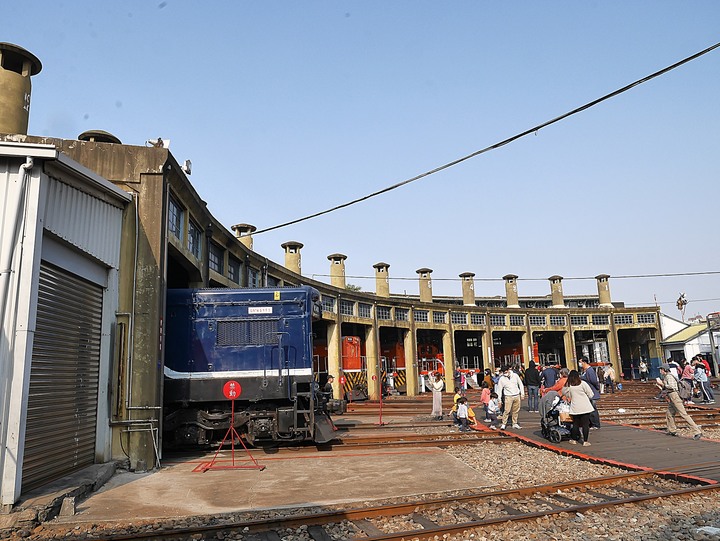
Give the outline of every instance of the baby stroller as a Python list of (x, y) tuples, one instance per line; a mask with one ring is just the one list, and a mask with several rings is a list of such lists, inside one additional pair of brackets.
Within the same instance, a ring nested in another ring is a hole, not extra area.
[(571, 433), (570, 429), (571, 423), (560, 421), (560, 413), (559, 409), (563, 403), (557, 392), (553, 391), (549, 391), (539, 402), (539, 411), (541, 419), (541, 432), (543, 437), (554, 443), (558, 443), (569, 438)]

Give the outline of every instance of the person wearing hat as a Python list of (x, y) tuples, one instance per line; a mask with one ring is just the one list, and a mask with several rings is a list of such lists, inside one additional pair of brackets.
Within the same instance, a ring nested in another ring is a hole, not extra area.
[(671, 371), (671, 367), (667, 362), (660, 366), (661, 377), (656, 379), (656, 385), (660, 388), (668, 403), (668, 408), (666, 413), (667, 427), (667, 434), (673, 436), (678, 436), (677, 430), (674, 417), (677, 413), (690, 427), (694, 432), (693, 439), (699, 440), (702, 436), (702, 431), (688, 414), (679, 395), (678, 388), (678, 381)]
[(331, 397), (333, 393), (333, 387), (332, 385), (334, 381), (334, 376), (330, 373), (327, 378), (327, 380), (323, 388), (323, 392), (329, 394)]

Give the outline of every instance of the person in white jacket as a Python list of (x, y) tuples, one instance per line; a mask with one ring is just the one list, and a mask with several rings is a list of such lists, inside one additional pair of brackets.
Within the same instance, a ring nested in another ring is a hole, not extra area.
[(437, 372), (430, 374), (429, 386), (432, 392), (433, 400), (433, 406), (431, 416), (438, 420), (442, 420), (443, 416), (442, 409), (442, 393), (444, 385), (442, 378), (442, 374)]
[(504, 404), (504, 411), (502, 421), (501, 430), (504, 430), (509, 423), (512, 422), (512, 428), (517, 429), (523, 428), (518, 424), (521, 401), (525, 395), (524, 386), (518, 374), (511, 370), (510, 367), (504, 367), (502, 375), (498, 381), (495, 391), (501, 399)]

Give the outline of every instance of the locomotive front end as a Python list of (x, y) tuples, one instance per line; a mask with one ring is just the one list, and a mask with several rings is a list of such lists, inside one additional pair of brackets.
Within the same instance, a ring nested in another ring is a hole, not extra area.
[[(312, 321), (317, 312), (319, 294), (312, 287), (303, 286), (292, 288), (267, 288), (188, 290), (168, 290), (165, 368), (165, 401), (164, 431), (166, 444), (177, 446), (212, 444), (220, 440), (231, 424), (252, 445), (285, 441), (313, 440), (322, 431), (315, 428), (327, 415), (318, 396), (312, 368)], [(229, 380), (239, 383), (239, 392), (233, 404), (223, 397), (223, 387)]]

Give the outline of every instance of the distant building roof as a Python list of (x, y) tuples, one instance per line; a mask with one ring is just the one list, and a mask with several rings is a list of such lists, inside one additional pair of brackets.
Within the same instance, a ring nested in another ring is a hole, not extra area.
[(685, 343), (693, 339), (707, 331), (708, 329), (707, 325), (703, 323), (704, 324), (698, 324), (692, 325), (666, 338), (661, 344), (671, 344), (673, 343), (678, 344)]

